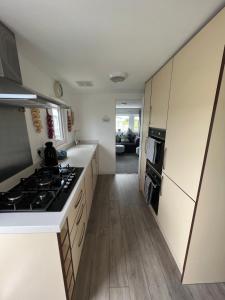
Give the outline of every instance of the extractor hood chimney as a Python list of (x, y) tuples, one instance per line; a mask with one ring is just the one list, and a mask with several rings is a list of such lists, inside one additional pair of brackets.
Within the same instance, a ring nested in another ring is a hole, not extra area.
[(22, 79), (19, 62), (16, 43), (15, 37), (13, 33), (6, 26), (0, 22), (0, 104), (4, 104), (16, 106), (29, 107), (33, 107), (46, 108), (55, 107), (59, 106), (63, 108), (70, 108), (64, 102), (58, 99), (51, 97), (46, 96), (38, 92), (31, 89), (27, 88), (22, 85)]

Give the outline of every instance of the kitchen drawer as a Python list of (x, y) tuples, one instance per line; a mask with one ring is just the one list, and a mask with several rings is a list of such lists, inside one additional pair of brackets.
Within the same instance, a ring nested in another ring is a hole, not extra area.
[(81, 253), (85, 237), (86, 227), (87, 223), (85, 214), (83, 212), (83, 215), (79, 225), (77, 231), (75, 238), (72, 245), (72, 257), (73, 259), (74, 275), (76, 279), (76, 276), (79, 264)]
[(71, 300), (73, 293), (75, 283), (73, 278), (72, 278), (69, 289), (68, 293), (69, 297), (69, 300)]
[(72, 279), (73, 273), (73, 269), (72, 262), (69, 267), (69, 268), (66, 278), (68, 288), (69, 287)]
[(61, 242), (63, 245), (63, 242), (66, 236), (68, 230), (68, 226), (67, 221), (66, 221), (62, 229), (61, 228), (60, 236)]
[(72, 251), (68, 251), (66, 258), (64, 263), (65, 273), (68, 274), (69, 268), (69, 267), (72, 261), (71, 252)]
[(69, 232), (71, 232), (77, 215), (82, 201), (82, 199), (85, 193), (84, 190), (84, 181), (82, 181), (78, 188), (76, 193), (75, 194), (73, 199), (71, 208), (68, 216), (68, 220)]
[(69, 235), (67, 234), (65, 239), (61, 247), (62, 247), (63, 260), (65, 260), (70, 246)]
[(77, 231), (81, 221), (83, 218), (83, 214), (85, 214), (85, 219), (86, 217), (86, 203), (84, 194), (83, 193), (82, 202), (81, 200), (81, 205), (79, 207), (79, 211), (77, 215), (76, 216), (75, 221), (73, 225), (72, 232), (71, 230), (70, 237), (71, 245), (73, 244)]

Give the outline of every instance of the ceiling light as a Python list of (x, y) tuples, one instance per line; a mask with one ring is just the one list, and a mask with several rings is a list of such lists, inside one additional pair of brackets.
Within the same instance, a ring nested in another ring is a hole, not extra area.
[(129, 75), (125, 72), (116, 72), (118, 73), (113, 73), (109, 75), (111, 81), (115, 83), (123, 82), (128, 76)]

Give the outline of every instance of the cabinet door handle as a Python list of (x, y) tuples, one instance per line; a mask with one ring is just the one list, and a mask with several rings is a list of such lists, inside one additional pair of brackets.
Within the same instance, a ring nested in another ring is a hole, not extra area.
[(84, 208), (84, 204), (83, 204), (80, 211), (80, 214), (76, 223), (77, 227), (78, 226), (82, 217)]
[(77, 208), (82, 198), (83, 191), (82, 189), (79, 195), (78, 199), (74, 206), (75, 210)]
[(164, 151), (163, 164), (162, 168), (163, 168), (164, 171), (165, 169), (166, 163), (166, 159), (167, 149), (165, 146)]
[(161, 181), (160, 192), (160, 196), (162, 196), (162, 190), (164, 177), (162, 175)]
[(83, 226), (82, 233), (79, 240), (78, 247), (80, 247), (82, 243), (84, 237), (85, 229), (85, 223), (83, 223)]

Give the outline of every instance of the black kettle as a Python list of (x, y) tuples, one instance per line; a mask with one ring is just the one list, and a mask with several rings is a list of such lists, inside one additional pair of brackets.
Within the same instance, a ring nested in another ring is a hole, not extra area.
[(52, 142), (49, 142), (45, 143), (46, 147), (44, 151), (44, 155), (45, 165), (48, 166), (57, 166), (58, 164), (57, 154), (56, 150), (53, 146), (53, 143)]

